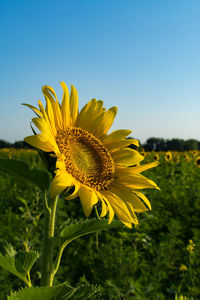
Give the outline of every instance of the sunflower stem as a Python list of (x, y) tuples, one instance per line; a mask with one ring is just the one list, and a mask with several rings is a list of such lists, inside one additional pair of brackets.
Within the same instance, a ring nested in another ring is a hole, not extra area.
[(53, 248), (54, 236), (55, 220), (55, 216), (58, 197), (52, 198), (50, 198), (48, 194), (48, 206), (45, 198), (44, 211), (44, 218), (43, 231), (42, 252), (42, 259), (41, 286), (52, 286), (54, 277), (53, 274)]

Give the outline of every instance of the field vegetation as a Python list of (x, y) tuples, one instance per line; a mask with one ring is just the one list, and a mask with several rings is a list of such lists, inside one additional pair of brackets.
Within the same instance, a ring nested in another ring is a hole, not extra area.
[[(200, 183), (200, 164), (199, 151), (171, 152), (145, 152), (141, 150), (144, 156), (144, 162), (160, 161), (159, 167), (146, 171), (145, 175), (157, 183), (162, 191), (145, 191), (152, 205), (152, 211), (139, 215), (139, 226), (131, 230), (123, 226), (119, 229), (115, 229), (85, 236), (71, 243), (64, 253), (59, 271), (55, 279), (55, 283), (67, 281), (74, 286), (78, 283), (85, 283), (89, 282), (101, 286), (101, 294), (94, 299), (139, 299), (180, 299), (187, 296), (183, 299), (200, 299), (200, 288), (199, 284), (200, 272)], [(39, 250), (41, 238), (43, 216), (42, 211), (42, 197), (39, 189), (27, 181), (12, 176), (4, 172), (0, 172), (0, 239), (4, 239), (13, 244), (17, 250)], [(85, 218), (79, 200), (67, 201), (61, 198), (58, 205), (58, 211), (56, 223), (56, 228), (61, 227), (69, 220)], [(24, 149), (2, 148), (0, 152), (0, 157), (25, 161), (31, 167), (46, 168), (37, 151), (30, 149)], [(11, 290), (16, 290), (24, 284), (11, 274), (0, 268), (0, 299), (4, 300)], [(40, 261), (36, 261), (32, 271), (36, 275), (33, 279), (34, 285), (39, 285), (40, 275)], [(91, 217), (96, 217), (95, 209)]]

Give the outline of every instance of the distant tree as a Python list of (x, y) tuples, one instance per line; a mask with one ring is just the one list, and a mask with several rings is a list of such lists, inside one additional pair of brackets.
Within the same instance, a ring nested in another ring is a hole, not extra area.
[(13, 147), (18, 149), (23, 148), (29, 148), (27, 149), (34, 148), (28, 144), (24, 141), (15, 141), (17, 142), (13, 143), (12, 147), (13, 145)]
[(162, 138), (159, 138), (158, 143), (158, 145), (156, 151), (165, 151), (166, 149), (166, 140)]
[(0, 140), (0, 148), (7, 148), (11, 147), (11, 143), (7, 141), (3, 140)]
[(183, 150), (198, 150), (198, 141), (194, 139), (188, 139), (190, 140), (186, 140), (185, 143), (185, 149)]
[(150, 139), (149, 137), (144, 145), (145, 152), (146, 151), (156, 151), (157, 146), (157, 142), (158, 138), (151, 137)]
[(176, 151), (174, 150), (179, 151), (184, 151), (185, 149), (185, 141), (182, 139), (172, 138), (174, 139), (168, 140), (166, 142), (166, 146), (167, 150)]
[(176, 138), (166, 140), (162, 138), (158, 138), (152, 137), (148, 139), (147, 140), (143, 145), (143, 149), (144, 147), (145, 151), (169, 151), (167, 150), (176, 151), (180, 151), (197, 150), (199, 149), (200, 151), (200, 142), (194, 139), (185, 140)]

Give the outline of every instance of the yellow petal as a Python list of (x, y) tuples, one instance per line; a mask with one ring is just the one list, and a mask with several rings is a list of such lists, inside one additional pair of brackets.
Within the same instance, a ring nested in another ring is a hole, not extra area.
[(71, 175), (66, 172), (64, 173), (57, 172), (57, 173), (53, 179), (50, 186), (50, 198), (53, 198), (64, 191), (65, 189), (73, 184), (73, 180)]
[(132, 223), (121, 221), (125, 226), (131, 229), (132, 227)]
[(39, 99), (38, 101), (38, 105), (42, 114), (46, 121), (48, 119), (47, 116), (46, 112), (42, 103)]
[(151, 209), (151, 204), (146, 196), (140, 192), (136, 192), (137, 195), (142, 199), (149, 209), (150, 211)]
[(54, 116), (55, 124), (56, 128), (57, 126), (57, 118), (55, 110), (55, 100), (53, 96), (52, 95), (52, 94), (55, 95), (56, 98), (56, 95), (54, 91), (51, 87), (47, 86), (43, 86), (42, 89), (42, 91), (46, 100), (48, 99), (50, 101), (52, 108)]
[(110, 134), (103, 137), (102, 140), (106, 145), (111, 144), (114, 142), (118, 141), (125, 138), (127, 136), (133, 131), (130, 130), (117, 130), (110, 133)]
[(135, 213), (135, 211), (131, 203), (129, 202), (128, 201), (127, 206), (128, 208), (133, 220), (133, 222), (136, 226), (138, 223), (138, 219)]
[(123, 165), (131, 166), (132, 165), (136, 165), (144, 159), (145, 158), (141, 155), (140, 155), (138, 151), (131, 149), (121, 149), (123, 150), (116, 151), (112, 153), (112, 156), (116, 164)]
[(105, 109), (103, 107), (103, 101), (102, 100), (98, 100), (97, 102), (96, 109), (96, 115), (99, 116)]
[(43, 86), (42, 89), (43, 93), (45, 97), (45, 99), (48, 98), (50, 100), (54, 114), (54, 117), (56, 128), (62, 128), (62, 117), (59, 103), (58, 102), (56, 94), (53, 88), (48, 86)]
[(93, 127), (95, 123), (98, 118), (105, 110), (103, 107), (103, 101), (100, 100), (98, 101), (97, 102), (96, 99), (92, 99), (96, 101), (93, 102), (94, 104), (94, 105), (90, 107), (87, 113), (87, 117), (86, 115), (85, 118), (84, 129), (85, 129), (95, 135), (95, 133), (93, 131)]
[(66, 201), (67, 200), (71, 200), (74, 199), (78, 197), (78, 193), (80, 186), (78, 183), (76, 185), (75, 183), (75, 188), (73, 192), (73, 193), (68, 196), (65, 196)]
[(65, 129), (66, 127), (71, 125), (71, 121), (69, 105), (69, 91), (65, 83), (63, 82), (60, 83), (63, 89), (63, 95), (61, 107), (61, 111), (63, 120), (63, 128)]
[[(108, 211), (108, 207), (103, 199), (102, 195), (101, 194), (101, 193), (96, 192), (98, 193), (98, 197), (100, 200), (102, 205), (102, 209), (101, 212), (100, 217), (104, 217), (107, 213)], [(113, 215), (114, 217), (114, 214)]]
[(64, 155), (59, 155), (57, 160), (56, 163), (56, 169), (59, 169), (61, 173), (62, 172), (65, 172), (66, 170), (65, 162), (65, 158)]
[(43, 117), (43, 115), (38, 109), (31, 105), (24, 103), (21, 104), (24, 105), (28, 107), (33, 110), (38, 117)]
[(140, 213), (144, 212), (149, 210), (136, 195), (133, 195), (133, 199), (134, 198), (131, 204), (131, 202), (128, 202), (129, 207), (135, 212)]
[(139, 166), (131, 167), (129, 171), (130, 173), (130, 171), (135, 173), (139, 173), (151, 168), (155, 167), (159, 165), (159, 162), (157, 161), (154, 162), (145, 164)]
[(53, 135), (55, 136), (57, 135), (57, 131), (55, 125), (54, 113), (53, 112), (52, 105), (49, 99), (47, 97), (46, 99), (46, 108), (45, 110), (47, 114), (51, 128), (52, 128)]
[(42, 118), (33, 118), (32, 120), (33, 122), (41, 132), (44, 139), (45, 139), (51, 143), (53, 150), (55, 153), (59, 153), (60, 152), (57, 144), (55, 138), (56, 137), (52, 135), (52, 129), (49, 124), (49, 121), (48, 123)]
[(47, 86), (43, 86), (42, 88), (43, 92), (44, 93), (49, 97), (53, 99), (54, 102), (53, 96), (54, 97), (56, 101), (57, 99), (57, 97), (55, 92), (53, 88), (49, 86), (45, 85)]
[(53, 151), (53, 147), (51, 143), (46, 139), (44, 137), (42, 134), (36, 134), (38, 135), (34, 135), (26, 137), (24, 140), (26, 142), (32, 146), (36, 148), (40, 149), (46, 152), (51, 152)]
[(139, 141), (135, 139), (131, 139), (131, 143), (137, 147), (141, 146), (139, 145)]
[(71, 85), (70, 102), (70, 108), (72, 123), (72, 127), (73, 125), (74, 124), (75, 124), (78, 114), (78, 93), (74, 86), (72, 85)]
[(115, 180), (116, 184), (121, 184), (121, 183), (130, 187), (134, 189), (138, 189), (153, 188), (159, 189), (157, 185), (151, 180), (147, 178), (142, 175), (137, 173), (133, 174), (127, 174), (124, 172), (118, 172), (118, 170), (116, 170), (116, 178)]
[(132, 223), (133, 221), (133, 220), (127, 207), (124, 201), (121, 200), (118, 196), (113, 193), (112, 193), (109, 191), (104, 190), (104, 191), (101, 192), (110, 204), (114, 210), (120, 220), (125, 222)]
[[(135, 194), (134, 190), (126, 186), (121, 184), (120, 186), (115, 183), (115, 184), (112, 185), (112, 187), (111, 191), (124, 201), (129, 207), (127, 208), (131, 208), (131, 213), (132, 211), (139, 212), (143, 212), (149, 210), (144, 204), (142, 200)], [(137, 220), (137, 218), (134, 214), (134, 218), (136, 218)], [(151, 205), (150, 206), (151, 208)]]
[(58, 128), (62, 129), (61, 128), (63, 127), (63, 123), (61, 111), (60, 104), (59, 105), (58, 101), (56, 101), (55, 106), (56, 113), (57, 119), (57, 124)]
[(41, 132), (42, 133), (44, 133), (49, 136), (50, 139), (54, 139), (54, 138), (51, 133), (51, 129), (49, 128), (48, 124), (44, 118), (33, 118), (32, 120), (33, 122), (36, 126)]
[(109, 219), (108, 223), (109, 225), (112, 221), (114, 217), (114, 211), (111, 205), (110, 204), (110, 203), (104, 195), (103, 198), (107, 205), (107, 209), (109, 212)]
[(101, 198), (102, 208), (101, 212), (100, 217), (104, 217), (107, 213), (108, 211), (108, 207), (106, 205), (104, 200), (102, 199)]
[(91, 121), (96, 115), (95, 116), (97, 102), (96, 99), (92, 99), (82, 108), (77, 118), (76, 125), (76, 127), (79, 127), (87, 130), (89, 129), (91, 125)]
[(43, 105), (39, 99), (38, 101), (38, 105), (40, 109), (41, 113), (42, 111), (43, 117), (48, 124), (49, 126), (49, 128), (51, 128), (52, 135), (54, 135), (55, 131), (53, 131), (52, 126), (51, 126), (49, 118), (45, 110)]
[[(136, 225), (138, 224), (138, 219), (135, 213), (135, 211), (138, 212), (138, 209), (140, 212), (140, 204), (138, 204), (138, 202), (141, 202), (139, 198), (137, 198), (133, 192), (133, 189), (130, 188), (126, 186), (120, 185), (114, 185), (113, 183), (112, 188), (111, 192), (112, 191), (115, 194), (121, 199), (125, 202), (132, 219), (132, 222), (133, 223)], [(127, 222), (129, 223), (123, 221), (122, 223), (124, 223), (127, 227), (131, 228), (133, 226), (129, 224), (131, 223), (131, 222)], [(144, 206), (143, 202), (142, 205), (143, 211), (145, 211), (148, 209)], [(137, 203), (135, 203), (136, 201)], [(139, 206), (139, 209), (138, 208)]]
[(96, 193), (92, 190), (89, 189), (89, 188), (82, 185), (81, 185), (78, 192), (83, 209), (86, 217), (88, 217), (90, 214), (94, 205), (98, 202), (98, 199)]
[(122, 140), (114, 142), (111, 144), (106, 145), (105, 141), (104, 143), (103, 141), (104, 146), (106, 146), (111, 152), (115, 152), (115, 151), (126, 147), (132, 144), (136, 145), (134, 144), (136, 144), (135, 141), (137, 140), (131, 139), (125, 139), (123, 140)]
[(104, 112), (100, 114), (100, 116), (95, 120), (93, 125), (92, 126), (90, 130), (97, 138), (101, 138), (102, 136), (106, 135), (108, 131), (112, 125), (118, 110), (117, 107), (111, 107), (111, 108)]

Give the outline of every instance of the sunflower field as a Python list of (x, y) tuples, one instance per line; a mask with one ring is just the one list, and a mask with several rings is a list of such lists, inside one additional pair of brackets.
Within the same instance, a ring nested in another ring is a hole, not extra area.
[[(62, 266), (59, 270), (56, 279), (56, 283), (66, 281), (73, 285), (80, 283), (88, 283), (100, 286), (100, 295), (91, 297), (94, 299), (200, 299), (200, 287), (199, 283), (200, 273), (200, 189), (200, 155), (199, 151), (177, 152), (141, 152), (146, 163), (159, 161), (158, 167), (143, 172), (160, 186), (160, 191), (150, 190), (144, 192), (150, 200), (152, 207), (152, 211), (139, 215), (139, 225), (131, 229), (123, 227), (89, 235), (73, 242), (65, 251), (62, 258)], [(40, 250), (41, 229), (43, 218), (40, 190), (29, 182), (4, 171), (0, 173), (0, 201), (1, 205), (0, 218), (0, 239), (15, 243), (15, 248), (23, 250)], [(0, 158), (5, 158), (23, 161), (31, 167), (46, 168), (36, 150), (4, 148), (0, 150)], [(68, 201), (61, 199), (58, 204), (58, 210), (56, 223), (57, 227), (70, 220), (74, 220), (78, 218), (85, 218), (81, 208), (76, 201)], [(23, 285), (15, 276), (0, 268), (0, 299), (5, 300), (10, 290), (16, 290)], [(32, 281), (37, 285), (42, 275), (37, 270)], [(40, 259), (34, 264), (33, 271), (39, 269)], [(95, 209), (89, 218), (96, 217)]]

